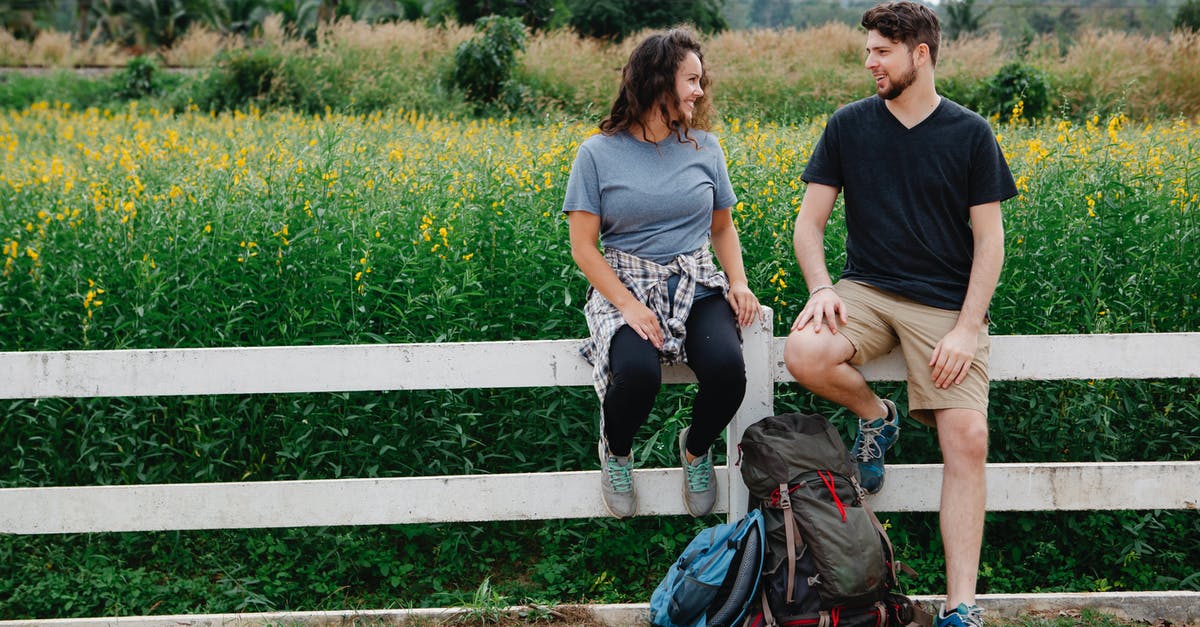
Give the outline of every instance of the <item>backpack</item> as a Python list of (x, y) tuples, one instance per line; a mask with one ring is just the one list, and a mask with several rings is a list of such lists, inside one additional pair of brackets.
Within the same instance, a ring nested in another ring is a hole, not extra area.
[(728, 627), (739, 624), (754, 600), (763, 564), (763, 514), (755, 509), (738, 521), (720, 524), (703, 530), (689, 543), (652, 594), (650, 605), (651, 622), (660, 627)]
[(751, 505), (763, 513), (766, 536), (766, 553), (758, 605), (746, 621), (746, 626), (777, 625), (902, 626), (916, 621), (929, 625), (928, 615), (904, 596), (893, 591), (897, 584), (892, 546), (879, 521), (864, 501), (857, 470), (836, 428), (822, 415), (788, 414), (769, 417), (747, 427), (740, 444), (742, 477), (751, 494)]

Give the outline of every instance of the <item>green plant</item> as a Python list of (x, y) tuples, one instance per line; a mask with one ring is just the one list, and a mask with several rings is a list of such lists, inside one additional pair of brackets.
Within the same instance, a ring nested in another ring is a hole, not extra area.
[(1195, 32), (1200, 32), (1200, 0), (1186, 0), (1177, 10), (1174, 22), (1174, 28), (1181, 30), (1189, 30)]
[[(561, 197), (578, 143), (594, 131), (595, 117), (486, 121), (401, 108), (350, 114), (242, 107), (235, 112), (109, 104), (97, 107), (41, 100), (0, 114), (0, 349), (46, 350), (570, 339), (587, 334), (580, 308), (587, 284), (571, 260)], [(686, 542), (718, 516), (388, 526), (0, 537), (0, 614), (8, 619), (230, 611), (240, 608), (331, 609), (470, 604), (485, 576), (496, 596), (569, 602), (643, 602)], [(391, 477), (595, 469), (596, 397), (588, 387), (4, 401), (0, 438), (0, 485), (7, 487)], [(1115, 114), (1107, 118), (1036, 120), (996, 126), (1021, 194), (1005, 204), (1006, 264), (991, 307), (994, 334), (1165, 332), (1200, 329), (1198, 126), (1185, 119), (1139, 123)], [(996, 512), (989, 515), (979, 592), (1200, 589), (1200, 522), (1192, 511), (1163, 512)], [(990, 458), (998, 462), (1200, 459), (1200, 382), (1186, 380), (994, 382)], [(796, 269), (789, 237), (803, 183), (798, 179), (823, 125), (727, 119), (718, 129), (741, 202), (733, 209), (752, 286), (776, 312), (775, 335), (783, 335), (807, 293)], [(937, 515), (887, 513), (898, 557), (921, 574), (900, 580), (907, 594), (935, 594), (944, 589)], [(687, 421), (694, 390), (667, 384), (638, 440), (638, 458), (651, 468), (678, 464), (673, 437)], [(826, 413), (851, 438), (852, 417), (790, 384), (778, 384), (775, 410)], [(935, 433), (910, 421), (894, 450), (897, 463), (940, 462)], [(844, 224), (830, 224), (829, 264), (835, 272), (844, 261)], [(877, 387), (882, 395), (904, 401), (904, 385)], [(308, 67), (306, 51), (285, 72)]]
[(947, 16), (946, 31), (949, 38), (954, 39), (977, 32), (982, 26), (982, 21), (992, 7), (986, 8), (980, 11), (975, 8), (975, 0), (948, 0), (944, 5)]
[(977, 100), (980, 113), (987, 115), (997, 115), (1006, 118), (1012, 114), (1021, 102), (1020, 113), (1015, 117), (1040, 118), (1051, 110), (1050, 89), (1049, 83), (1043, 72), (1029, 65), (1019, 62), (1012, 62), (1005, 65), (992, 77), (981, 86), (981, 92)]
[(128, 100), (132, 100), (159, 95), (163, 88), (163, 83), (161, 73), (157, 63), (151, 58), (146, 56), (139, 56), (131, 60), (114, 78), (119, 97)]
[(283, 83), (283, 58), (275, 49), (264, 47), (230, 50), (220, 56), (217, 67), (210, 69), (190, 97), (200, 109), (220, 111), (244, 108), (252, 104), (279, 98), (280, 87)]
[(569, 24), (576, 32), (589, 37), (619, 41), (632, 34), (646, 29), (670, 27), (682, 23), (688, 23), (705, 32), (716, 33), (727, 29), (728, 25), (722, 13), (724, 0), (711, 0), (691, 1), (671, 0), (660, 2), (646, 3), (635, 0), (569, 0), (570, 17)]
[(452, 80), (455, 85), (463, 90), (468, 100), (479, 105), (491, 104), (499, 99), (512, 77), (517, 64), (517, 54), (525, 49), (526, 37), (523, 25), (519, 19), (491, 16), (478, 20), (477, 25), (477, 35), (459, 45), (455, 50)]

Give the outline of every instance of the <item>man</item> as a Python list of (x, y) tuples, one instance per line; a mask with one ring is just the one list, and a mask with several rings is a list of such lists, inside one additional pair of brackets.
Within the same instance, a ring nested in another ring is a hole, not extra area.
[[(831, 117), (802, 177), (808, 185), (795, 224), (794, 249), (811, 295), (787, 337), (784, 362), (797, 381), (815, 394), (844, 406), (859, 416), (859, 432), (852, 449), (865, 489), (872, 494), (883, 486), (885, 453), (899, 436), (899, 415), (892, 401), (878, 398), (855, 367), (901, 346), (907, 366), (909, 413), (936, 429), (944, 461), (940, 521), (945, 550), (947, 598), (936, 625), (982, 627), (981, 610), (974, 601), (984, 522), (989, 348), (987, 311), (1003, 262), (1003, 231), (1000, 203), (1018, 193), (992, 130), (980, 116), (938, 95), (933, 82), (941, 30), (935, 12), (916, 2), (889, 2), (867, 10), (861, 23), (868, 33), (866, 66), (875, 80), (877, 95), (845, 106)], [(838, 194), (844, 192), (847, 261), (839, 282), (833, 284), (826, 266), (823, 237)]]

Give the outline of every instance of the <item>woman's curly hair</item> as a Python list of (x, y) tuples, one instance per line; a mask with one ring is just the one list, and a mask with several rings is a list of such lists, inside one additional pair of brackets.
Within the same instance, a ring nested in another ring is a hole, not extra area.
[(706, 94), (696, 100), (691, 123), (684, 119), (675, 121), (680, 141), (693, 141), (688, 134), (689, 128), (708, 129), (711, 107), (708, 95), (709, 78), (698, 38), (688, 27), (677, 27), (670, 30), (649, 35), (633, 50), (623, 70), (619, 92), (608, 115), (600, 124), (600, 131), (606, 135), (612, 135), (640, 123), (648, 112), (655, 111), (669, 121), (671, 108), (678, 110), (680, 103), (675, 88), (676, 72), (689, 52), (696, 54), (701, 62), (702, 72), (700, 85)]

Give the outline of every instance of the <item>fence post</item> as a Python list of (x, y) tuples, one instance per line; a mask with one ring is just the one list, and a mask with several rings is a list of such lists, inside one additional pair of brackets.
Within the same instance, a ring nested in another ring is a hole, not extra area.
[(774, 414), (773, 347), (773, 310), (763, 305), (760, 320), (743, 330), (743, 349), (747, 380), (746, 394), (740, 408), (728, 426), (726, 433), (727, 445), (727, 476), (725, 480), (728, 508), (728, 521), (738, 520), (746, 514), (749, 492), (741, 478), (740, 468), (736, 465), (739, 459), (738, 444), (747, 426)]

